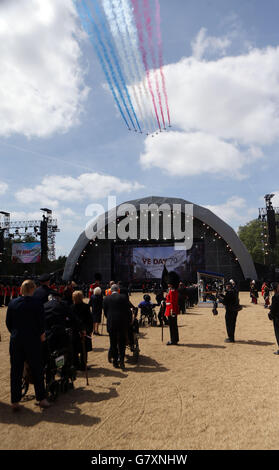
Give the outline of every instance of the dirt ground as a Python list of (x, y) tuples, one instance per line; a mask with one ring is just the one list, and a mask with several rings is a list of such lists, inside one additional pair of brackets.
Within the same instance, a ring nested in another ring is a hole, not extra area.
[[(5, 309), (0, 307), (0, 328), (2, 339), (0, 343), (0, 449), (79, 449), (98, 450), (133, 449), (137, 450), (176, 449), (279, 449), (279, 357), (272, 353), (277, 349), (272, 323), (268, 318), (261, 298), (259, 306), (250, 304), (249, 293), (241, 293), (241, 304), (247, 306), (237, 315), (236, 342), (232, 344), (224, 343), (225, 335), (224, 309), (220, 307), (218, 316), (213, 316), (211, 309), (194, 307), (185, 315), (179, 315), (180, 346), (166, 346), (169, 336), (169, 328), (164, 328), (164, 342), (161, 341), (161, 329), (154, 327), (141, 328), (140, 347), (140, 357), (138, 365), (131, 363), (131, 352), (127, 354), (126, 370), (115, 369), (106, 361), (109, 339), (104, 327), (103, 336), (93, 338), (93, 350), (89, 355), (89, 387), (83, 373), (79, 371), (74, 390), (59, 396), (50, 409), (40, 411), (33, 396), (33, 385), (29, 391), (21, 413), (13, 414), (10, 408), (8, 333), (5, 326)], [(142, 294), (133, 294), (131, 301), (136, 305), (142, 298)]]

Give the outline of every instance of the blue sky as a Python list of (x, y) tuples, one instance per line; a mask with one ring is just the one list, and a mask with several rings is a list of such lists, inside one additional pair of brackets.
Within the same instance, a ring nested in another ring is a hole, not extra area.
[(0, 47), (3, 69), (0, 78), (0, 210), (10, 211), (15, 219), (39, 217), (39, 207), (48, 206), (58, 218), (61, 231), (57, 236), (57, 254), (68, 254), (88, 219), (85, 215), (86, 207), (92, 203), (106, 204), (107, 195), (117, 195), (117, 203), (149, 195), (179, 197), (210, 208), (235, 228), (258, 216), (258, 207), (264, 205), (263, 195), (272, 192), (276, 193), (275, 204), (279, 206), (279, 189), (277, 163), (279, 144), (279, 36), (278, 28), (279, 4), (274, 0), (170, 0), (160, 0), (165, 72), (173, 127), (170, 132), (152, 138), (128, 132), (105, 85), (105, 78), (92, 46), (83, 33), (72, 0), (9, 0), (0, 3)]

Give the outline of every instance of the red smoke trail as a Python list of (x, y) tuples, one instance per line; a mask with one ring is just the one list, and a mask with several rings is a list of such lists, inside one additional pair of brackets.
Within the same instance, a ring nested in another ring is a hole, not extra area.
[(160, 25), (160, 7), (159, 0), (155, 0), (156, 8), (156, 27), (158, 44), (159, 56), (159, 63), (160, 71), (162, 82), (162, 86), (166, 104), (166, 105), (169, 124), (170, 127), (170, 115), (169, 111), (168, 98), (166, 89), (165, 78), (163, 70), (163, 58), (162, 45), (162, 41)]
[(165, 123), (163, 110), (161, 96), (158, 79), (157, 70), (157, 66), (156, 61), (153, 44), (152, 26), (151, 19), (151, 15), (150, 11), (149, 0), (144, 0), (143, 5), (144, 15), (148, 37), (149, 47), (151, 52), (152, 62), (155, 77), (156, 89), (161, 113), (162, 121), (165, 129)]
[(150, 78), (150, 74), (147, 61), (147, 54), (144, 45), (144, 38), (143, 29), (140, 16), (138, 4), (138, 0), (131, 0), (134, 8), (134, 15), (138, 33), (139, 41), (139, 45), (145, 70), (146, 72), (149, 89), (151, 95), (154, 108), (159, 128), (161, 131), (161, 127), (156, 104), (154, 95)]

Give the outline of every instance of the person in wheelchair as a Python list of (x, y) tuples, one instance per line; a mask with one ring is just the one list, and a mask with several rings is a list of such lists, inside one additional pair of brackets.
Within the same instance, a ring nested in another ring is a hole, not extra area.
[[(46, 346), (44, 358), (45, 360), (45, 373), (46, 385), (50, 395), (56, 396), (57, 390), (59, 385), (66, 389), (68, 384), (72, 384), (76, 377), (75, 350), (75, 339), (81, 327), (76, 316), (72, 314), (69, 306), (62, 300), (58, 293), (50, 295), (48, 303), (44, 303), (46, 335)], [(57, 372), (60, 375), (59, 384), (56, 379)]]
[(156, 322), (156, 316), (154, 320), (154, 309), (156, 305), (156, 304), (151, 303), (151, 299), (150, 295), (147, 294), (143, 296), (143, 300), (138, 306), (141, 312), (141, 316), (139, 322), (141, 324), (143, 324), (145, 318), (149, 319), (148, 320), (148, 324), (153, 324), (155, 319)]

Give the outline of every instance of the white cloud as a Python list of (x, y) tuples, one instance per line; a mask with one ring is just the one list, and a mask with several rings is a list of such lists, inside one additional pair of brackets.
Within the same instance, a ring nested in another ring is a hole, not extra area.
[(256, 208), (252, 208), (247, 206), (247, 201), (243, 198), (237, 196), (233, 196), (222, 204), (216, 205), (203, 205), (223, 220), (235, 228), (242, 224), (248, 223), (252, 219), (256, 218), (258, 214)]
[(172, 122), (185, 130), (199, 130), (212, 133), (222, 139), (234, 139), (243, 144), (269, 144), (279, 137), (279, 116), (278, 112), (279, 98), (279, 82), (278, 71), (279, 47), (262, 50), (254, 49), (247, 54), (235, 57), (227, 57), (214, 61), (203, 62), (192, 59), (184, 59), (178, 63), (167, 67), (166, 72), (168, 81), (171, 85), (168, 89), (172, 112)]
[(207, 36), (207, 32), (206, 28), (201, 28), (198, 34), (192, 43), (191, 43), (193, 55), (196, 59), (202, 59), (205, 53), (206, 52), (213, 56), (216, 53), (221, 53), (221, 55), (224, 55), (227, 49), (231, 45), (231, 41), (228, 36), (223, 37)]
[[(15, 196), (19, 202), (26, 204), (30, 204), (34, 203), (48, 205), (52, 208), (57, 208), (60, 202), (70, 202), (74, 203), (84, 201), (90, 202), (95, 199), (99, 199), (104, 198), (111, 194), (116, 194), (135, 191), (143, 187), (139, 183), (126, 181), (113, 176), (94, 173), (85, 173), (76, 178), (69, 176), (58, 176), (54, 175), (43, 178), (42, 182), (33, 188), (24, 188), (16, 192)], [(69, 209), (67, 209), (68, 214), (63, 215), (69, 215)]]
[(34, 136), (43, 137), (50, 135), (55, 132), (65, 132), (72, 126), (78, 123), (83, 102), (89, 90), (83, 84), (83, 72), (79, 64), (81, 52), (76, 38), (82, 34), (78, 29), (72, 0), (23, 0), (19, 2), (15, 0), (0, 3), (0, 49), (1, 63), (0, 86), (0, 135), (8, 136), (14, 133), (22, 134), (28, 137)]
[(234, 145), (221, 140), (211, 134), (200, 132), (187, 133), (185, 132), (172, 132), (163, 134), (157, 139), (150, 136), (145, 140), (145, 149), (139, 160), (144, 168), (157, 167), (162, 169), (172, 176), (185, 176), (198, 175), (204, 173), (215, 173), (226, 174), (229, 170), (230, 176), (242, 177), (240, 171), (245, 162), (245, 155)]
[(199, 60), (193, 57), (183, 59), (177, 63), (168, 65), (164, 69), (166, 78), (172, 125), (181, 131), (160, 134), (160, 138), (146, 139), (144, 152), (139, 159), (145, 168), (156, 166), (169, 171), (174, 175), (198, 174), (191, 166), (202, 171), (236, 177), (245, 176), (245, 165), (253, 160), (262, 157), (264, 147), (277, 141), (279, 137), (279, 76), (278, 72), (279, 54), (279, 47), (270, 47), (261, 50), (254, 48), (241, 55), (224, 57), (217, 60)]
[(1, 182), (0, 180), (0, 195), (1, 195), (5, 194), (8, 189), (8, 184), (4, 182)]

